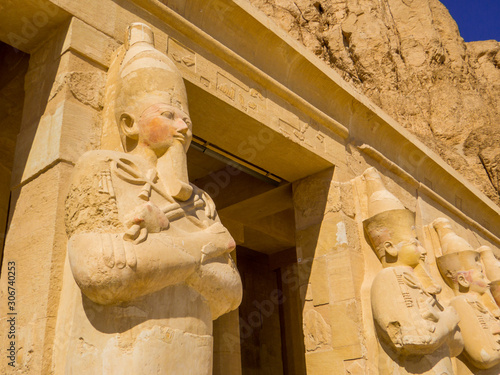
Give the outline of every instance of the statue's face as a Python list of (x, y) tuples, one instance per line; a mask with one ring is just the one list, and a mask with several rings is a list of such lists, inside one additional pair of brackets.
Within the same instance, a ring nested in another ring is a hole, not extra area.
[(466, 272), (465, 276), (467, 281), (469, 282), (469, 290), (480, 294), (484, 294), (488, 290), (490, 282), (486, 277), (484, 273), (482, 265), (478, 259), (476, 263), (474, 268)]
[(162, 155), (172, 146), (175, 141), (179, 142), (183, 145), (186, 152), (192, 139), (192, 125), (189, 116), (181, 110), (171, 105), (162, 103), (150, 105), (141, 115), (138, 122), (138, 131), (139, 143), (148, 147), (155, 151), (158, 156)]
[(426, 254), (425, 249), (421, 245), (419, 241), (415, 238), (412, 238), (407, 241), (404, 241), (397, 244), (398, 250), (398, 261), (403, 264), (413, 267), (415, 267), (419, 264), (420, 260), (424, 258)]

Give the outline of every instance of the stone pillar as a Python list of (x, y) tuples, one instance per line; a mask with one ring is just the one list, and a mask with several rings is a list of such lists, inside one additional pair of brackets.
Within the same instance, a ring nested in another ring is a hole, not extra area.
[(303, 310), (303, 327), (305, 344), (307, 373), (318, 375), (347, 373), (356, 374), (364, 374), (365, 366), (361, 304), (359, 293), (363, 276), (363, 259), (359, 243), (357, 224), (354, 219), (352, 188), (351, 183), (338, 183), (333, 181), (333, 168), (297, 181), (293, 186), (293, 194), (295, 213), (298, 266)]
[[(213, 322), (213, 335), (214, 339), (213, 362), (213, 375), (221, 375), (228, 374), (241, 375), (242, 371), (241, 364), (240, 335), (239, 320), (239, 315), (238, 310), (235, 310), (223, 315)], [(232, 251), (231, 255), (236, 263), (236, 251)]]
[(305, 358), (304, 339), (302, 327), (302, 309), (303, 305), (299, 291), (299, 272), (297, 263), (293, 263), (282, 266), (279, 272), (280, 282), (279, 289), (281, 289), (283, 294), (281, 309), (282, 340), (284, 341), (284, 348), (281, 349), (285, 351), (284, 366), (286, 366), (286, 373), (295, 374), (301, 374), (305, 373)]
[(240, 375), (242, 372), (241, 365), (240, 342), (238, 310), (234, 310), (222, 316), (214, 321), (213, 331), (214, 333), (214, 342), (213, 375), (220, 375), (229, 374)]
[[(6, 238), (1, 284), (2, 301), (7, 301), (8, 285), (7, 266), (15, 264), (15, 306), (10, 312), (15, 313), (16, 325), (15, 341), (16, 358), (15, 369), (4, 360), (0, 362), (0, 372), (6, 374), (21, 370), (31, 373), (51, 373), (55, 330), (67, 240), (64, 221), (64, 207), (68, 182), (74, 163), (84, 152), (97, 147), (100, 133), (100, 115), (104, 87), (106, 66), (110, 54), (116, 45), (115, 41), (80, 21), (74, 18), (61, 26), (32, 53), (25, 82), (25, 98), (21, 128), (17, 141), (12, 179), (11, 222)], [(9, 331), (5, 318), (0, 325), (1, 333)], [(6, 316), (4, 312), (6, 307), (2, 305), (2, 316)], [(2, 336), (3, 343), (8, 339)]]

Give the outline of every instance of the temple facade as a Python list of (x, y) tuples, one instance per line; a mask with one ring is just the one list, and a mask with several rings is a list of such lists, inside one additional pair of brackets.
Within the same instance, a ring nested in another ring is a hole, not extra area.
[(0, 289), (1, 374), (180, 374), (184, 375), (331, 374), (466, 374), (499, 375), (500, 364), (500, 208), (416, 138), (245, 0), (86, 0), (21, 0), (0, 5), (0, 241), (2, 262)]

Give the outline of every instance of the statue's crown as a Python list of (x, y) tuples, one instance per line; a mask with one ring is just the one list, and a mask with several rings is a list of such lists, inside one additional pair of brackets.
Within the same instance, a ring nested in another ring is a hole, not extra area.
[(375, 168), (369, 168), (362, 174), (366, 182), (368, 199), (368, 210), (369, 218), (363, 221), (363, 225), (373, 247), (379, 258), (386, 254), (383, 246), (386, 241), (390, 241), (397, 244), (399, 240), (408, 240), (412, 235), (414, 238), (415, 214), (404, 207), (404, 205), (390, 192), (385, 187), (379, 174)]

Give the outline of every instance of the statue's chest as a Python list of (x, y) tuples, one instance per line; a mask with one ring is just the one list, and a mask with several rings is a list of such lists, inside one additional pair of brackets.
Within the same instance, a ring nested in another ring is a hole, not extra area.
[(490, 342), (491, 347), (496, 350), (500, 350), (500, 321), (493, 316), (482, 304), (472, 300), (468, 300), (469, 307), (473, 312), (477, 320), (476, 323), (478, 330), (484, 332)]
[(156, 170), (138, 162), (125, 158), (118, 158), (110, 161), (107, 170), (101, 172), (99, 184), (100, 193), (106, 193), (113, 197), (116, 201), (119, 219), (124, 224), (127, 217), (139, 207), (149, 203), (159, 208), (170, 222), (175, 222), (182, 226), (184, 230), (188, 230), (208, 226), (208, 219), (206, 213), (206, 203), (199, 191), (195, 190), (190, 198), (185, 201), (179, 201), (169, 195), (162, 180), (158, 176)]

